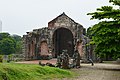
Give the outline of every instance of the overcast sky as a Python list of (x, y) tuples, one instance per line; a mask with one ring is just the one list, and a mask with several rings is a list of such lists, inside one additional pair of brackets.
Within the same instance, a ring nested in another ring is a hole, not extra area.
[(90, 16), (86, 15), (87, 13), (96, 11), (96, 8), (98, 8), (105, 5), (110, 5), (109, 2), (109, 0), (0, 0), (0, 19), (2, 22), (2, 31), (5, 32), (9, 32), (11, 34), (17, 34), (22, 36), (22, 35), (26, 34), (27, 31), (32, 31), (33, 29), (37, 29), (42, 27), (46, 27), (48, 26), (47, 23), (59, 15), (64, 12), (75, 21), (79, 23), (85, 27), (86, 28), (87, 28), (95, 24), (98, 21), (92, 21), (90, 20)]

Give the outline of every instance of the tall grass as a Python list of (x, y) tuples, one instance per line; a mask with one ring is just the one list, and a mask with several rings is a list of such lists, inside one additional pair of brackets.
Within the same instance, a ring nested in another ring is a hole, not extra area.
[(8, 63), (0, 63), (0, 80), (43, 80), (57, 78), (71, 77), (73, 74), (73, 73), (67, 70), (65, 70), (57, 68), (49, 67), (47, 66), (43, 67), (38, 65), (30, 64), (24, 64)]

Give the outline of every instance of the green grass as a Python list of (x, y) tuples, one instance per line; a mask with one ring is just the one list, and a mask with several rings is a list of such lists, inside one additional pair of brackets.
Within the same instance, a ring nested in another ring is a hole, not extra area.
[(47, 66), (43, 67), (38, 65), (30, 64), (24, 64), (8, 63), (0, 63), (0, 80), (5, 80), (6, 77), (7, 79), (8, 80), (45, 80), (50, 79), (48, 80), (52, 79), (51, 80), (55, 78), (62, 78), (69, 77), (73, 77), (74, 73), (70, 71), (57, 68), (49, 67)]

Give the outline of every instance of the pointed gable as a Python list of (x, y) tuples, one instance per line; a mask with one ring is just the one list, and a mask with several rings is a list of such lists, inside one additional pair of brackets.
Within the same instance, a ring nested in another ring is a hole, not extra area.
[(50, 28), (57, 27), (64, 27), (67, 26), (65, 27), (72, 26), (72, 24), (76, 24), (76, 22), (69, 17), (63, 12), (63, 13), (48, 23), (48, 27), (52, 27)]

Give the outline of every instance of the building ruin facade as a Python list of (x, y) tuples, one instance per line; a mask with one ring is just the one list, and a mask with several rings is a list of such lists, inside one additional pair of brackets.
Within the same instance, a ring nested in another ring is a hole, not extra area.
[(43, 55), (52, 55), (53, 58), (55, 58), (60, 55), (62, 50), (67, 50), (70, 57), (72, 57), (75, 50), (79, 50), (78, 51), (82, 59), (87, 57), (88, 54), (86, 52), (86, 46), (85, 46), (87, 43), (84, 36), (84, 28), (81, 24), (77, 23), (72, 19), (69, 17), (64, 13), (63, 13), (51, 21), (49, 22), (48, 23), (48, 27), (37, 29), (35, 29), (31, 32), (27, 32), (27, 34), (25, 35), (23, 35), (23, 44), (24, 42), (23, 49), (23, 54), (25, 54), (25, 56), (26, 60), (39, 59)]

